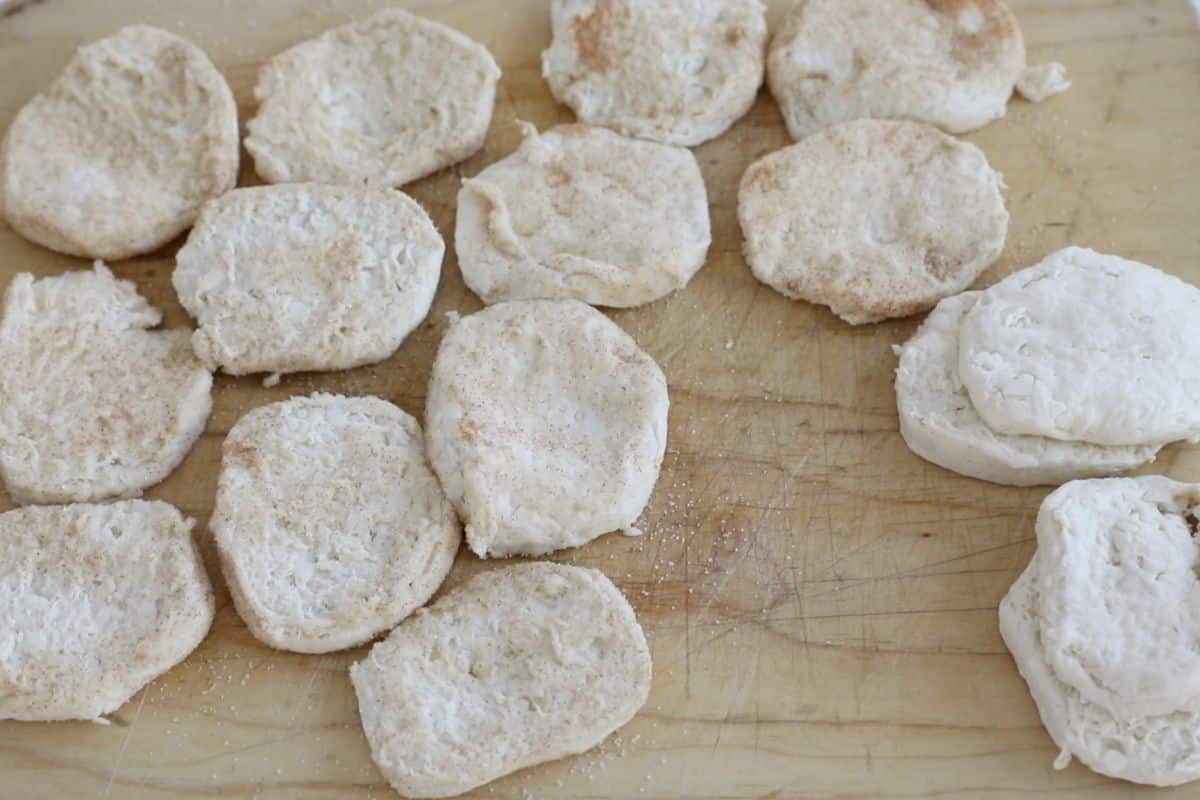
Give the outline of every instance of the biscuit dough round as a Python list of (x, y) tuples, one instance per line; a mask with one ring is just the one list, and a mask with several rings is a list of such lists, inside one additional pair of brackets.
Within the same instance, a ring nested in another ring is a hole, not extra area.
[(0, 474), (13, 500), (19, 503), (65, 503), (131, 497), (165, 478), (185, 457), (204, 428), (212, 405), (212, 374), (194, 357), (187, 330), (147, 331), (160, 323), (163, 315), (138, 294), (133, 282), (118, 279), (99, 261), (92, 271), (76, 271), (38, 280), (28, 273), (17, 274), (5, 293), (0, 328)]
[(120, 259), (155, 250), (191, 225), (204, 202), (234, 187), (239, 155), (237, 109), (229, 87), (207, 56), (192, 43), (159, 29), (140, 25), (123, 28), (112, 36), (80, 48), (59, 77), (19, 111), (0, 147), (0, 208), (12, 227), (26, 238), (60, 252), (89, 258)]
[(576, 301), (531, 300), (500, 303), (457, 321), (445, 334), (433, 366), (426, 411), (426, 435), (430, 459), (450, 499), (463, 519), (470, 548), (481, 557), (536, 555), (583, 544), (609, 531), (632, 531), (654, 487), (665, 450), (668, 406), (667, 381), (658, 366), (624, 331), (595, 309)]
[(199, 553), (190, 533), (193, 523), (167, 502), (132, 500), (103, 505), (80, 504), (24, 508), (0, 514), (0, 607), (5, 624), (0, 627), (0, 719), (35, 720), (98, 719), (118, 709), (149, 682), (183, 660), (206, 636), (214, 616), (214, 596)]
[(931, 123), (951, 133), (965, 133), (1002, 117), (1015, 84), (1026, 70), (1026, 56), (1022, 34), (1014, 16), (1002, 0), (800, 0), (794, 4), (773, 37), (767, 54), (767, 81), (793, 138), (800, 139), (830, 125), (857, 118), (908, 119)]
[(525, 140), (515, 152), (465, 182), (458, 196), (456, 250), (465, 283), (487, 303), (518, 299), (575, 299), (595, 305), (629, 307), (650, 302), (686, 285), (703, 264), (711, 238), (705, 186), (695, 157), (686, 149), (626, 138), (603, 128), (565, 124), (539, 135), (533, 126), (524, 125)]
[(803, 141), (770, 154), (751, 165), (743, 176), (738, 196), (738, 214), (745, 240), (745, 254), (755, 277), (787, 296), (829, 306), (836, 315), (854, 325), (915, 314), (968, 287), (1002, 253), (1009, 217), (1001, 193), (1003, 182), (978, 148), (920, 123), (859, 120), (829, 128)]
[(437, 288), (445, 244), (424, 210), (410, 197), (393, 189), (303, 184), (236, 189), (207, 206), (177, 258), (173, 282), (182, 304), (199, 323), (192, 340), (196, 355), (210, 367), (237, 375), (259, 372), (282, 373), (310, 370), (339, 370), (380, 361), (390, 356), (427, 314)]
[(1200, 485), (1179, 483), (1157, 475), (1135, 478), (1077, 481), (1062, 486), (1043, 501), (1037, 520), (1038, 557), (1043, 569), (1039, 589), (1042, 617), (1041, 634), (1048, 661), (1059, 679), (1075, 688), (1086, 699), (1128, 716), (1169, 714), (1182, 709), (1200, 712), (1200, 579), (1194, 567), (1200, 558)]
[(1108, 447), (1086, 443), (1062, 441), (1035, 436), (1014, 436), (994, 433), (977, 414), (958, 375), (958, 339), (963, 319), (981, 293), (968, 292), (941, 301), (909, 341), (898, 350), (899, 360), (896, 376), (896, 390), (901, 434), (912, 451), (927, 460), (958, 473), (996, 483), (1021, 486), (1058, 485), (1073, 479), (1111, 475), (1131, 469), (1154, 459), (1158, 446)]
[(310, 181), (335, 184), (393, 186), (406, 184), (471, 156), (482, 146), (493, 112), (500, 70), (487, 48), (453, 29), (398, 9), (389, 9), (296, 45), (272, 58), (261, 70), (254, 93), (260, 105), (247, 127), (246, 148), (254, 159), (258, 176), (271, 183)]
[(1147, 265), (1071, 246), (1052, 254), (1036, 266), (1017, 272), (986, 290), (964, 320), (960, 339), (959, 372), (977, 410), (991, 428), (1001, 433), (1028, 434), (1111, 445), (1157, 444), (1200, 436), (1200, 289)]
[(606, 126), (626, 135), (681, 146), (693, 146), (720, 135), (749, 110), (763, 81), (766, 32), (765, 7), (760, 0), (554, 0), (551, 6), (552, 44), (542, 53), (542, 70), (554, 97), (572, 109), (582, 123)]
[(262, 406), (241, 417), (225, 440), (216, 502), (211, 524), (226, 580), (240, 615), (256, 637), (275, 648), (310, 653), (328, 652), (358, 645), (389, 629), (428, 601), (450, 570), (462, 535), (451, 505), (426, 462), (421, 429), (416, 420), (392, 404), (373, 397), (347, 397), (320, 393)]
[(372, 757), (391, 785), (406, 798), (452, 797), (522, 768), (590, 750), (630, 720), (647, 701), (653, 668), (645, 637), (626, 598), (600, 571), (539, 561), (483, 572), (403, 623), (350, 671)]
[(1088, 701), (1073, 687), (1060, 680), (1047, 662), (1041, 632), (1044, 619), (1039, 603), (1040, 558), (1036, 556), (999, 605), (1000, 632), (1030, 690), (1046, 730), (1061, 751), (1053, 766), (1065, 769), (1073, 756), (1095, 771), (1108, 776), (1151, 785), (1172, 786), (1200, 779), (1200, 713), (1182, 711), (1161, 715), (1125, 715)]

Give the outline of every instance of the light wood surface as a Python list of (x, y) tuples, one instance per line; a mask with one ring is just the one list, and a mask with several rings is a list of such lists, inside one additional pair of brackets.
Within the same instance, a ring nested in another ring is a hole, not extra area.
[[(786, 300), (753, 280), (742, 259), (734, 205), (738, 179), (750, 161), (787, 143), (777, 108), (767, 95), (726, 135), (697, 149), (710, 194), (714, 240), (708, 264), (685, 291), (644, 308), (611, 314), (659, 361), (669, 378), (672, 403), (668, 456), (639, 539), (608, 536), (560, 559), (602, 568), (627, 592), (648, 632), (656, 667), (652, 697), (639, 717), (595, 753), (518, 773), (474, 794), (494, 798), (684, 798), (1126, 796), (1153, 792), (1097, 776), (1077, 765), (1056, 773), (1053, 747), (997, 631), (996, 605), (1033, 551), (1033, 516), (1047, 489), (1002, 488), (949, 474), (910, 455), (897, 432), (890, 347), (911, 335), (917, 319), (851, 329), (820, 308)], [(449, 311), (472, 312), (481, 305), (463, 286), (451, 247), (433, 312), (393, 358), (380, 365), (339, 374), (291, 376), (267, 390), (255, 379), (218, 378), (209, 429), (181, 468), (148, 496), (169, 500), (194, 517), (220, 596), (214, 632), (193, 655), (114, 714), (111, 725), (0, 723), (0, 798), (387, 798), (392, 794), (370, 760), (345, 667), (366, 649), (315, 658), (272, 651), (248, 636), (216, 574), (207, 530), (222, 437), (238, 417), (254, 406), (316, 389), (380, 395), (421, 417), (430, 364)], [(1032, 61), (1065, 62), (1075, 88), (1041, 106), (1014, 100), (1005, 119), (971, 136), (1005, 177), (1012, 222), (1006, 253), (986, 283), (1071, 242), (1143, 260), (1200, 284), (1200, 33), (1187, 0), (1016, 2)], [(258, 65), (284, 47), (386, 4), (369, 0), (41, 0), (0, 17), (0, 128), (60, 70), (75, 47), (137, 21), (189, 36), (210, 54), (234, 87), (245, 123)], [(409, 3), (487, 44), (505, 71), (486, 149), (460, 166), (408, 187), (451, 243), (458, 181), (509, 152), (517, 143), (516, 117), (544, 126), (570, 119), (541, 81), (537, 59), (548, 38), (547, 3), (528, 0)], [(118, 276), (133, 279), (173, 326), (189, 324), (169, 285), (175, 244), (161, 253), (112, 265)], [(22, 270), (47, 275), (87, 265), (34, 246), (0, 225), (0, 285)], [(1172, 446), (1150, 470), (1200, 480), (1200, 451)], [(463, 554), (450, 582), (486, 567)], [(1196, 797), (1194, 785), (1161, 796)], [(247, 159), (240, 183), (257, 182)]]

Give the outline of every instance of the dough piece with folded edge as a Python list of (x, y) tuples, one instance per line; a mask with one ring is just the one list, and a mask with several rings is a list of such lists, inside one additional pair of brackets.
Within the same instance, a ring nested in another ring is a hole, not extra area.
[(858, 120), (837, 125), (758, 160), (745, 171), (738, 193), (738, 216), (745, 239), (744, 251), (755, 277), (785, 295), (829, 306), (836, 315), (853, 325), (917, 313), (966, 288), (998, 257), (1003, 249), (1009, 218), (1001, 193), (1003, 182), (977, 147), (919, 123), (872, 120)]
[(1062, 681), (1072, 686), (1086, 699), (1126, 716), (1170, 714), (1180, 710), (1200, 711), (1200, 578), (1194, 568), (1200, 558), (1200, 484), (1184, 484), (1157, 475), (1132, 478), (1078, 481), (1065, 484), (1045, 499), (1037, 517), (1038, 558), (1043, 567), (1039, 587), (1042, 622), (1041, 635), (1050, 665)]
[(92, 271), (74, 271), (38, 280), (30, 273), (17, 274), (5, 292), (0, 327), (0, 473), (11, 497), (18, 503), (65, 503), (132, 497), (163, 479), (182, 461), (203, 431), (212, 406), (212, 375), (193, 355), (189, 330), (147, 330), (160, 324), (163, 315), (139, 295), (133, 283), (118, 279), (99, 261)]
[(1200, 289), (1147, 265), (1073, 246), (1054, 253), (1036, 265), (1013, 274), (986, 290), (963, 320), (959, 353), (959, 373), (980, 416), (994, 431), (1110, 445), (1160, 444), (1176, 440), (1200, 438)]
[(317, 38), (297, 44), (271, 59), (261, 70), (254, 93), (260, 105), (247, 127), (246, 148), (254, 159), (257, 173), (268, 183), (313, 182), (354, 185), (401, 186), (469, 157), (481, 148), (491, 121), (500, 69), (486, 47), (449, 27), (398, 9), (387, 9), (363, 20), (329, 30)]
[(1154, 460), (1159, 447), (1151, 445), (1112, 447), (1080, 442), (1067, 442), (1043, 437), (997, 434), (989, 428), (975, 410), (958, 376), (958, 338), (963, 318), (980, 296), (980, 292), (967, 292), (941, 301), (910, 340), (897, 350), (900, 359), (896, 375), (896, 391), (901, 434), (915, 454), (942, 467), (978, 479), (1016, 486), (1057, 485), (1073, 479), (1105, 476), (1129, 470)]
[(377, 362), (389, 357), (425, 317), (436, 293), (444, 250), (442, 238), (420, 205), (403, 193), (385, 188), (347, 187), (313, 184), (289, 184), (233, 190), (207, 206), (178, 256), (172, 280), (181, 302), (199, 324), (192, 340), (196, 355), (212, 368), (238, 375), (261, 372), (276, 374), (310, 370), (340, 370)]
[(149, 252), (165, 244), (192, 224), (204, 202), (234, 187), (239, 157), (237, 109), (229, 87), (207, 56), (191, 42), (156, 28), (136, 24), (80, 49), (57, 79), (19, 111), (0, 146), (0, 210), (15, 230), (32, 241), (69, 255), (114, 260)]
[(199, 553), (190, 533), (193, 523), (167, 502), (131, 500), (104, 505), (81, 504), (24, 508), (0, 514), (0, 606), (4, 622), (0, 626), (0, 719), (41, 721), (77, 719), (98, 720), (121, 707), (146, 684), (184, 659), (206, 636), (214, 617), (214, 596)]
[(666, 379), (656, 363), (625, 332), (595, 309), (574, 300), (529, 300), (496, 304), (454, 323), (445, 334), (435, 360), (427, 398), (425, 431), (430, 459), (447, 494), (463, 519), (470, 548), (481, 557), (536, 555), (583, 544), (611, 530), (631, 532), (655, 485), (665, 449), (668, 403)]
[(999, 607), (999, 627), (1004, 641), (1029, 688), (1046, 731), (1061, 750), (1053, 766), (1064, 769), (1074, 757), (1096, 772), (1119, 779), (1160, 786), (1173, 786), (1200, 779), (1200, 712), (1180, 711), (1162, 715), (1145, 714), (1125, 715), (1085, 699), (1078, 690), (1059, 679), (1048, 663), (1041, 630), (1044, 620), (1038, 589), (1042, 579), (1037, 555), (1011, 588)]
[(425, 459), (422, 431), (414, 418), (393, 405), (375, 397), (347, 397), (320, 393), (259, 407), (239, 419), (225, 439), (216, 503), (211, 523), (229, 589), (239, 613), (257, 638), (276, 648), (308, 653), (323, 653), (358, 645), (393, 627), (433, 596), (452, 566), (462, 534), (452, 508)]
[(406, 798), (436, 798), (457, 795), (522, 768), (589, 750), (630, 720), (645, 703), (650, 687), (652, 666), (648, 646), (630, 605), (610, 580), (597, 570), (537, 561), (481, 573), (404, 622), (349, 671), (373, 758), (390, 784)]
[(533, 126), (522, 123), (525, 139), (518, 149), (465, 183), (458, 196), (456, 250), (465, 283), (486, 302), (533, 298), (575, 299), (595, 305), (629, 307), (650, 302), (686, 285), (704, 262), (711, 239), (705, 186), (695, 157), (686, 149), (626, 138), (603, 128), (564, 124), (539, 135)]
[(749, 110), (763, 80), (766, 33), (765, 5), (759, 0), (554, 0), (551, 6), (552, 44), (542, 53), (542, 71), (555, 98), (571, 108), (581, 122), (608, 127), (626, 135), (679, 146), (694, 146), (720, 135)]

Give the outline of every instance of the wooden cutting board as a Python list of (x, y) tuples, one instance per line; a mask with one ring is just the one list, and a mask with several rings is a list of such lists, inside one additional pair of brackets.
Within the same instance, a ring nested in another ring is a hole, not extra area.
[[(822, 308), (789, 301), (754, 281), (742, 259), (735, 210), (737, 180), (750, 161), (788, 143), (776, 106), (764, 93), (750, 114), (719, 139), (696, 149), (710, 192), (714, 237), (709, 262), (687, 289), (645, 308), (611, 314), (663, 365), (673, 399), (668, 455), (639, 540), (610, 535), (560, 559), (601, 568), (626, 591), (647, 631), (656, 665), (652, 696), (641, 714), (597, 752), (511, 775), (472, 796), (502, 798), (705, 798), (1062, 796), (1122, 798), (1139, 790), (1074, 766), (1058, 773), (1050, 767), (1056, 752), (997, 632), (996, 605), (1032, 553), (1034, 514), (1047, 490), (998, 487), (951, 474), (913, 457), (897, 434), (891, 348), (913, 333), (917, 319), (851, 329)], [(169, 500), (194, 517), (220, 597), (214, 632), (195, 653), (112, 716), (112, 725), (0, 723), (0, 798), (388, 798), (392, 794), (370, 761), (346, 669), (366, 648), (315, 658), (272, 651), (249, 637), (219, 580), (207, 531), (223, 434), (249, 408), (315, 390), (381, 395), (420, 417), (431, 361), (449, 310), (468, 313), (481, 306), (463, 285), (451, 251), (432, 313), (394, 357), (378, 366), (329, 375), (296, 375), (267, 390), (255, 380), (218, 377), (209, 429), (181, 468), (148, 496)], [(1041, 106), (1014, 100), (1005, 119), (971, 136), (1005, 177), (1012, 221), (1006, 255), (985, 277), (986, 284), (1070, 242), (1133, 257), (1200, 284), (1200, 37), (1187, 0), (1016, 2), (1032, 60), (1065, 62), (1075, 88)], [(190, 37), (211, 55), (235, 89), (244, 122), (253, 110), (252, 85), (261, 62), (286, 46), (389, 4), (370, 0), (43, 0), (9, 9), (0, 21), (0, 127), (61, 69), (75, 47), (138, 21)], [(508, 153), (518, 141), (516, 118), (544, 127), (570, 119), (540, 79), (539, 56), (549, 37), (547, 3), (533, 0), (465, 0), (407, 4), (486, 43), (505, 70), (485, 151), (455, 168), (408, 187), (451, 242), (458, 181)], [(112, 265), (118, 276), (133, 279), (173, 326), (189, 324), (170, 287), (174, 244), (161, 253)], [(34, 246), (0, 225), (0, 285), (22, 270), (46, 276), (87, 264)], [(1200, 450), (1176, 446), (1164, 451), (1151, 471), (1200, 480)], [(485, 567), (462, 554), (451, 582)], [(240, 183), (257, 182), (247, 159)], [(1196, 786), (1162, 794), (1195, 797)]]

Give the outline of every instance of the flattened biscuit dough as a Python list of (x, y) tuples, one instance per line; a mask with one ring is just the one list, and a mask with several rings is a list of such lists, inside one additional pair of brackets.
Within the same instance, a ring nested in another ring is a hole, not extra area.
[(693, 146), (720, 135), (751, 108), (763, 78), (766, 31), (765, 7), (760, 0), (554, 0), (551, 6), (552, 43), (542, 54), (542, 71), (555, 98), (572, 108), (581, 122), (608, 127), (627, 135), (679, 146)]
[(191, 225), (205, 202), (234, 187), (239, 157), (237, 109), (230, 89), (207, 56), (196, 45), (165, 31), (137, 24), (80, 49), (57, 79), (19, 111), (0, 146), (0, 210), (18, 233), (46, 247), (75, 256), (115, 260), (155, 250)]
[(981, 293), (967, 292), (941, 301), (910, 340), (898, 351), (900, 358), (896, 376), (896, 391), (901, 433), (909, 447), (919, 456), (948, 469), (983, 480), (1010, 485), (1058, 485), (1077, 478), (1100, 477), (1132, 469), (1154, 459), (1159, 447), (1150, 445), (1119, 447), (1056, 440), (1043, 437), (998, 434), (990, 429), (975, 410), (958, 374), (958, 340), (963, 318), (974, 305)]
[(18, 503), (65, 503), (132, 497), (165, 478), (183, 459), (203, 431), (212, 406), (212, 375), (193, 354), (187, 329), (147, 330), (160, 324), (163, 315), (139, 295), (133, 283), (118, 279), (99, 261), (92, 271), (73, 271), (39, 280), (29, 273), (18, 274), (6, 290), (0, 327), (0, 473), (11, 497)]
[(595, 305), (627, 307), (648, 303), (686, 285), (703, 264), (711, 239), (705, 186), (695, 157), (685, 149), (623, 137), (604, 128), (564, 124), (539, 135), (532, 126), (524, 125), (525, 139), (516, 151), (465, 182), (459, 194), (455, 246), (465, 282), (487, 303), (518, 299), (575, 299)]
[(425, 429), (430, 460), (465, 524), (468, 546), (480, 557), (536, 555), (583, 544), (608, 531), (632, 530), (653, 489), (665, 450), (668, 402), (666, 380), (658, 366), (626, 333), (595, 309), (574, 300), (536, 300), (499, 303), (458, 321), (445, 334), (434, 363), (427, 400)]
[(446, 26), (397, 9), (387, 9), (364, 20), (330, 30), (277, 55), (263, 67), (254, 92), (260, 106), (248, 125), (246, 144), (261, 178), (272, 183), (308, 181), (352, 185), (401, 186), (471, 156), (482, 146), (492, 116), (500, 70), (490, 53), (481, 44)]
[(425, 798), (455, 796), (519, 769), (588, 750), (631, 719), (646, 700), (650, 688), (651, 658), (644, 636), (628, 602), (608, 578), (596, 570), (537, 561), (486, 571), (453, 590), (402, 624), (350, 671), (373, 759), (393, 787), (406, 797)]
[(738, 192), (738, 216), (745, 238), (744, 251), (755, 277), (787, 296), (826, 305), (843, 320), (856, 325), (909, 315), (931, 308), (940, 299), (965, 290), (1002, 252), (1009, 218), (1001, 193), (1002, 181), (978, 148), (920, 123), (871, 120), (858, 120), (828, 128), (798, 143), (772, 153), (748, 167)]

